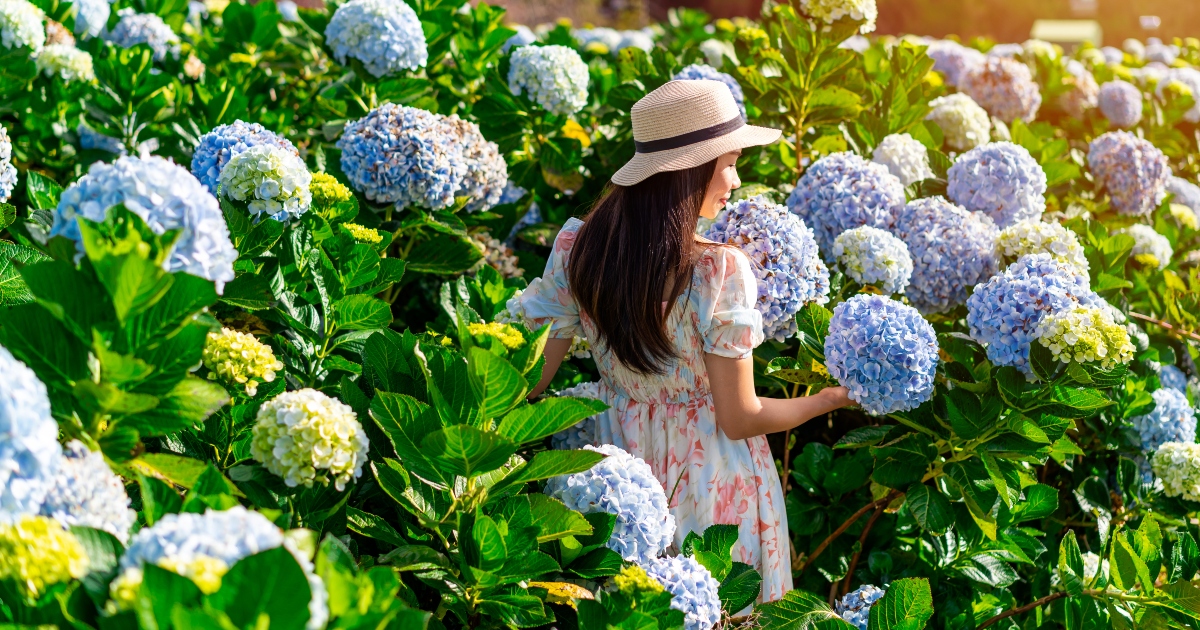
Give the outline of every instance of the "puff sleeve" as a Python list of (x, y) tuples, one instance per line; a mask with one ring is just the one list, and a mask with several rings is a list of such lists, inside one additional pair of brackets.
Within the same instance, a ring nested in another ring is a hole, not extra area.
[(532, 281), (522, 294), (510, 301), (509, 310), (511, 314), (522, 316), (526, 325), (534, 330), (548, 324), (551, 330), (550, 337), (570, 339), (575, 336), (582, 336), (578, 307), (568, 287), (567, 266), (570, 252), (573, 247), (577, 233), (583, 222), (573, 218), (568, 221), (556, 237), (553, 248), (542, 276)]
[(698, 324), (704, 352), (728, 358), (747, 358), (764, 339), (761, 315), (755, 307), (758, 296), (757, 281), (747, 257), (733, 247), (719, 247), (707, 253), (698, 263), (696, 272), (699, 276), (694, 287), (698, 292)]

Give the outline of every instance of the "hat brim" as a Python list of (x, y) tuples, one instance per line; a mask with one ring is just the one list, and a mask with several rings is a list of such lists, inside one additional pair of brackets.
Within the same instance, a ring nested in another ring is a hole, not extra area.
[(638, 153), (611, 177), (611, 181), (615, 184), (623, 186), (632, 186), (657, 173), (682, 170), (701, 165), (729, 152), (750, 147), (771, 144), (781, 136), (781, 130), (750, 125), (746, 125), (726, 135), (675, 149), (651, 153)]

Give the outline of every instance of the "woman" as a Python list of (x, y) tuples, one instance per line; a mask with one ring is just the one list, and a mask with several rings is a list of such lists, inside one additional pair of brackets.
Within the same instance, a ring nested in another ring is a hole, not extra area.
[(597, 418), (597, 437), (646, 460), (665, 489), (677, 523), (676, 542), (717, 522), (740, 526), (733, 559), (755, 566), (764, 577), (762, 601), (776, 600), (792, 587), (787, 526), (782, 490), (765, 434), (789, 429), (849, 403), (845, 387), (828, 388), (813, 396), (783, 400), (756, 397), (753, 380), (752, 349), (764, 340), (760, 314), (754, 309), (758, 286), (749, 261), (739, 250), (695, 237), (698, 217), (714, 218), (740, 184), (735, 167), (742, 148), (775, 142), (780, 131), (745, 125), (729, 89), (718, 81), (671, 81), (637, 102), (631, 111), (636, 156), (613, 176), (611, 185), (584, 220), (570, 219), (559, 233), (545, 271), (518, 299), (529, 326), (551, 325), (543, 378), (531, 395), (540, 395), (552, 378), (577, 334), (590, 340), (602, 377), (596, 395), (611, 407)]

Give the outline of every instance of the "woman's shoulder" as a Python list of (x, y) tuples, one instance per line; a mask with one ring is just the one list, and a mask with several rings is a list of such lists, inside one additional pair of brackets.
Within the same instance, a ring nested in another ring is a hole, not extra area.
[(746, 254), (736, 247), (728, 245), (714, 244), (710, 241), (697, 241), (703, 247), (696, 264), (696, 270), (705, 278), (711, 279), (715, 276), (719, 276), (721, 280), (735, 274), (753, 274), (749, 258)]
[(585, 222), (578, 218), (570, 218), (562, 227), (555, 239), (554, 248), (555, 252), (568, 252), (572, 249), (579, 231)]

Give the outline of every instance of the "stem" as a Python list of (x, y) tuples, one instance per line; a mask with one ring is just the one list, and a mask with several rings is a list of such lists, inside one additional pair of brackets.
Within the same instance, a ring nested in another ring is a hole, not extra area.
[(1196, 341), (1200, 341), (1200, 335), (1192, 332), (1186, 331), (1177, 326), (1171, 324), (1162, 320), (1157, 319), (1135, 312), (1130, 312), (1129, 315), (1134, 318), (1150, 323), (1152, 323), (1176, 335), (1189, 338)]
[(849, 569), (844, 579), (841, 589), (842, 597), (848, 593), (857, 564), (858, 563), (868, 535), (875, 523), (881, 515), (885, 506), (882, 504), (876, 507), (859, 538), (858, 544), (858, 548), (855, 552), (849, 565)]
[(1006, 618), (1021, 614), (1050, 602), (1067, 596), (1067, 592), (1059, 592), (1044, 597), (1024, 606), (1006, 611), (987, 620), (978, 626), (977, 630), (981, 630)]
[(783, 496), (786, 498), (788, 490), (790, 474), (790, 467), (791, 427), (784, 432), (784, 440), (785, 444), (784, 448), (783, 461), (781, 476), (781, 484)]
[(863, 515), (879, 506), (885, 506), (901, 494), (899, 490), (894, 490), (884, 497), (867, 504), (853, 514), (826, 538), (822, 541), (814, 551), (805, 558), (804, 562), (793, 570), (798, 573), (802, 572), (837, 538), (842, 534)]

